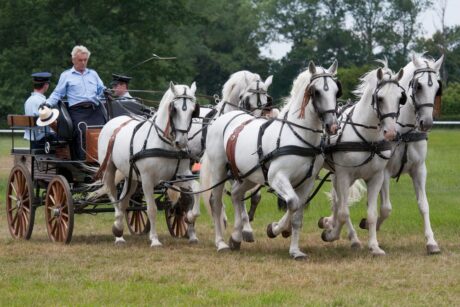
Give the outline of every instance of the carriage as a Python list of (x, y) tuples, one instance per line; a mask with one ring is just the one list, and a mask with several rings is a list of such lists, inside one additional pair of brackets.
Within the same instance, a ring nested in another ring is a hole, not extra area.
[[(72, 238), (75, 214), (94, 214), (114, 211), (113, 207), (107, 197), (102, 197), (89, 201), (87, 196), (97, 188), (89, 188), (94, 181), (93, 176), (94, 168), (99, 167), (96, 158), (98, 139), (102, 126), (88, 126), (85, 133), (86, 137), (86, 161), (76, 161), (71, 159), (70, 148), (73, 126), (65, 103), (59, 103), (60, 115), (58, 121), (58, 140), (47, 138), (44, 148), (18, 147), (17, 130), (32, 130), (36, 125), (36, 117), (23, 115), (9, 115), (7, 120), (11, 133), (12, 148), (10, 153), (14, 158), (14, 165), (9, 175), (6, 190), (6, 202), (7, 224), (12, 237), (16, 239), (30, 239), (33, 230), (36, 211), (38, 207), (45, 206), (45, 221), (49, 239), (54, 242), (70, 243)], [(180, 199), (174, 206), (167, 196), (166, 187), (158, 186), (154, 190), (157, 205), (159, 209), (165, 211), (166, 223), (172, 237), (186, 237), (188, 225), (185, 221), (186, 203)], [(131, 198), (127, 209), (126, 220), (129, 231), (134, 235), (141, 235), (149, 232), (150, 224), (145, 211), (146, 207), (142, 192), (138, 190)]]

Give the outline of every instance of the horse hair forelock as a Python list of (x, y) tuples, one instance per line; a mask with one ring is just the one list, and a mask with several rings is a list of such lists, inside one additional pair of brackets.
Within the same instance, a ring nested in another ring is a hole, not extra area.
[[(312, 76), (308, 68), (301, 72), (294, 81), (290, 94), (291, 95), (284, 100), (284, 104), (282, 109), (278, 117), (283, 117), (288, 110), (289, 110), (290, 106), (293, 102), (299, 102), (299, 108), (304, 96), (306, 87), (309, 85)], [(318, 73), (327, 73), (326, 69), (319, 66), (316, 67)]]
[[(236, 103), (236, 101), (231, 101), (234, 96), (237, 100), (239, 93), (243, 92), (250, 83), (257, 81), (262, 81), (260, 76), (258, 74), (250, 72), (251, 71), (240, 71), (235, 73), (231, 75), (228, 81), (224, 84), (222, 92), (222, 100), (231, 102), (232, 103)], [(234, 95), (236, 92), (237, 96)]]
[[(375, 88), (377, 85), (377, 73), (376, 73), (379, 68), (370, 71), (366, 73), (361, 77), (360, 78), (360, 82), (357, 87), (352, 93), (357, 96), (358, 100), (366, 93), (366, 89), (369, 87)], [(394, 74), (392, 70), (388, 67), (388, 62), (386, 58), (377, 60), (376, 61), (384, 65), (382, 66), (384, 67), (380, 67), (385, 77), (385, 73), (389, 73), (393, 77)]]

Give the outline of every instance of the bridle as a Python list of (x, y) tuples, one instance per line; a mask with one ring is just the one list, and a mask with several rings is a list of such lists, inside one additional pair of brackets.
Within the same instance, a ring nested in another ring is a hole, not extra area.
[(383, 80), (379, 82), (378, 82), (373, 94), (372, 99), (372, 106), (375, 111), (380, 122), (384, 119), (388, 117), (395, 119), (398, 118), (400, 112), (400, 108), (399, 107), (397, 112), (391, 112), (384, 114), (382, 114), (381, 109), (380, 111), (378, 100), (379, 100), (378, 93), (385, 85), (390, 84), (394, 84), (398, 86), (402, 91), (402, 95), (399, 102), (400, 106), (405, 104), (407, 100), (407, 96), (403, 87), (401, 87), (398, 81), (391, 79), (388, 80)]
[[(413, 77), (409, 84), (409, 86), (411, 89), (411, 96), (415, 110), (415, 111), (418, 115), (419, 110), (425, 107), (429, 107), (433, 108), (434, 106), (434, 102), (432, 103), (425, 103), (421, 104), (417, 103), (416, 96), (417, 91), (419, 86), (419, 82), (418, 80), (423, 76), (423, 73), (427, 72), (428, 74), (428, 86), (430, 87), (434, 85), (432, 78), (431, 73), (437, 74), (437, 72), (433, 69), (428, 66), (428, 63), (426, 63), (427, 67), (425, 68), (418, 69), (414, 71)], [(436, 93), (435, 97), (443, 96), (442, 95), (442, 83), (439, 79), (438, 81), (439, 87)], [(422, 74), (422, 76), (416, 78), (417, 73), (418, 74)]]
[[(262, 110), (267, 109), (271, 109), (272, 107), (272, 103), (273, 101), (271, 96), (270, 95), (269, 96), (267, 91), (260, 87), (259, 83), (262, 81), (258, 80), (256, 82), (256, 89), (248, 89), (247, 92), (248, 93), (257, 95), (257, 107), (253, 108), (251, 108), (250, 101), (250, 97), (249, 95), (241, 99), (239, 104), (240, 106), (242, 105), (244, 109), (251, 112), (258, 109)], [(266, 95), (267, 99), (267, 103), (264, 105), (262, 105), (261, 95)]]
[(324, 92), (329, 90), (329, 86), (327, 82), (328, 78), (332, 79), (336, 84), (338, 88), (338, 92), (336, 94), (336, 99), (342, 96), (342, 87), (340, 81), (335, 78), (332, 74), (326, 73), (321, 73), (312, 76), (308, 85), (305, 90), (304, 96), (300, 111), (299, 118), (304, 118), (305, 114), (305, 109), (311, 97), (312, 99), (313, 107), (315, 111), (318, 115), (322, 121), (324, 121), (324, 117), (327, 113), (331, 113), (336, 116), (338, 112), (337, 100), (334, 109), (329, 109), (321, 111), (317, 104), (316, 94), (315, 96), (316, 89), (313, 81), (320, 78), (324, 78), (324, 83), (323, 88)]
[[(169, 144), (172, 142), (176, 134), (176, 132), (180, 132), (186, 134), (190, 131), (192, 123), (192, 119), (195, 117), (199, 117), (200, 109), (200, 105), (196, 101), (196, 97), (192, 96), (186, 94), (186, 88), (184, 88), (183, 94), (174, 96), (172, 100), (170, 101), (168, 111), (168, 121), (165, 129), (163, 131), (156, 123), (156, 116), (153, 122), (156, 130), (161, 139), (165, 142)], [(175, 105), (176, 101), (180, 101), (182, 98), (182, 111), (187, 111), (187, 100), (190, 100), (195, 103), (195, 106), (190, 120), (186, 129), (180, 129), (175, 127), (173, 118), (176, 114), (176, 110)], [(164, 138), (160, 135), (163, 134)], [(165, 137), (168, 141), (164, 140)]]

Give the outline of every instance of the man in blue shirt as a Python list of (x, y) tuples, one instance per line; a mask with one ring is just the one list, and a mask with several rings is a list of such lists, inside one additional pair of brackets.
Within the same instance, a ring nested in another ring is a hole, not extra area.
[[(25, 115), (34, 116), (39, 116), (39, 107), (46, 102), (46, 97), (44, 95), (49, 88), (50, 80), (52, 75), (48, 72), (40, 72), (32, 74), (33, 82), (33, 86), (34, 90), (31, 95), (26, 101), (24, 105)], [(24, 138), (31, 141), (31, 149), (43, 148), (45, 141), (45, 129), (50, 129), (46, 127), (39, 127), (37, 126), (30, 130), (25, 130)]]
[(104, 125), (106, 122), (106, 115), (104, 107), (101, 102), (102, 95), (105, 88), (103, 83), (96, 71), (87, 68), (90, 52), (85, 46), (78, 45), (74, 47), (71, 53), (73, 67), (61, 73), (57, 86), (46, 102), (52, 106), (56, 106), (61, 99), (67, 98), (69, 113), (73, 123), (73, 132), (72, 159), (85, 160), (85, 137), (86, 125)]

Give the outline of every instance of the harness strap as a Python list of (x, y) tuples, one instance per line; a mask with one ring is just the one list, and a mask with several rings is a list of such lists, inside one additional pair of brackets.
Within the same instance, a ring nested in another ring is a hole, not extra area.
[(214, 117), (217, 113), (218, 112), (217, 109), (214, 108), (205, 116), (202, 123), (204, 127), (203, 128), (201, 138), (201, 143), (202, 153), (206, 148), (206, 140), (208, 128), (208, 124)]
[(396, 142), (397, 141), (399, 141), (404, 143), (404, 149), (400, 167), (397, 174), (392, 178), (396, 178), (397, 183), (398, 182), (403, 171), (404, 167), (408, 160), (407, 157), (408, 143), (415, 142), (428, 139), (428, 134), (424, 132), (420, 132), (412, 131), (401, 135), (398, 134)]
[(113, 131), (112, 136), (110, 137), (105, 157), (100, 167), (96, 173), (93, 178), (94, 180), (98, 180), (102, 178), (102, 175), (105, 171), (107, 167), (108, 162), (112, 154), (113, 150), (114, 143), (116, 136), (122, 128), (126, 126), (126, 125), (134, 119), (131, 118), (123, 123)]
[(238, 126), (233, 132), (229, 138), (226, 145), (226, 154), (230, 165), (230, 169), (232, 174), (235, 179), (241, 182), (241, 178), (240, 178), (238, 169), (236, 165), (235, 156), (235, 150), (238, 137), (240, 133), (244, 128), (244, 127), (255, 119), (256, 118), (252, 118), (250, 119), (245, 121)]

